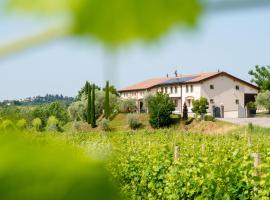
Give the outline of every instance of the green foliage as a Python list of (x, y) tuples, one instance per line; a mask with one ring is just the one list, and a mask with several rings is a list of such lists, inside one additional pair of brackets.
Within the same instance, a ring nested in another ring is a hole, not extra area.
[(59, 124), (59, 120), (54, 116), (50, 116), (48, 119), (47, 126), (47, 130), (50, 131), (54, 132), (61, 131), (61, 129)]
[(104, 114), (106, 119), (109, 119), (110, 115), (110, 90), (109, 90), (110, 88), (109, 81), (106, 82), (105, 92), (105, 96), (104, 109)]
[(87, 121), (89, 125), (91, 122), (91, 117), (92, 119), (91, 113), (92, 115), (91, 111), (92, 107), (91, 106), (91, 100), (92, 102), (91, 98), (92, 92), (92, 87), (89, 83), (88, 81), (86, 84), (86, 89), (85, 89), (87, 97)]
[(0, 185), (1, 190), (0, 195), (1, 200), (27, 199), (28, 200), (71, 200), (78, 199), (82, 200), (91, 199), (97, 199), (117, 200), (120, 198), (103, 164), (88, 157), (78, 148), (70, 146), (55, 138), (36, 136), (30, 133), (23, 133), (19, 134), (11, 132), (7, 134), (0, 133), (0, 160), (1, 164), (0, 173), (1, 180)]
[(175, 109), (175, 105), (167, 94), (159, 93), (156, 94), (156, 95), (152, 97), (149, 101), (149, 111), (150, 117), (149, 121), (152, 127), (154, 128), (169, 127), (172, 123), (171, 115), (172, 113)]
[(91, 104), (91, 124), (92, 128), (95, 128), (96, 126), (96, 112), (95, 101), (96, 93), (95, 95), (95, 91), (94, 87), (95, 89), (95, 83), (93, 86), (91, 100), (92, 101)]
[(56, 102), (52, 103), (48, 106), (47, 111), (48, 116), (54, 116), (59, 120), (59, 124), (62, 125), (64, 125), (69, 122), (69, 116), (67, 110), (66, 105), (63, 104), (59, 102)]
[(39, 106), (33, 110), (33, 117), (41, 119), (41, 121), (42, 123), (40, 128), (43, 129), (46, 127), (48, 119), (50, 116), (54, 116), (59, 120), (59, 124), (62, 126), (69, 122), (69, 115), (65, 104), (59, 102), (55, 102), (45, 106)]
[[(107, 166), (111, 173), (118, 182), (127, 199), (224, 199), (225, 195), (227, 199), (268, 199), (270, 182), (269, 155), (269, 129), (259, 129), (255, 127), (252, 135), (246, 136), (244, 129), (239, 133), (215, 136), (211, 135), (184, 133), (175, 132), (171, 130), (139, 131), (135, 134), (121, 133), (115, 133), (101, 138), (99, 134), (75, 135), (73, 140), (70, 136), (69, 140), (76, 141), (84, 147), (87, 140), (87, 149), (90, 154), (99, 154), (105, 156), (108, 161)], [(262, 163), (259, 168), (261, 176), (257, 178), (253, 165), (254, 159), (251, 154), (253, 152), (260, 152)], [(173, 160), (174, 148), (176, 144), (180, 147), (180, 156), (178, 160)], [(248, 137), (251, 137), (252, 144), (248, 146)]]
[(255, 102), (251, 101), (247, 103), (246, 107), (249, 109), (257, 109), (257, 106)]
[(138, 129), (142, 127), (142, 123), (139, 118), (138, 114), (130, 114), (127, 116), (128, 120), (128, 124), (131, 129), (134, 130)]
[(256, 99), (256, 103), (257, 105), (262, 107), (269, 111), (270, 114), (270, 91), (264, 91), (266, 92), (259, 93)]
[(175, 25), (183, 24), (187, 25), (194, 24), (201, 9), (197, 1), (195, 0), (184, 1), (186, 0), (166, 0), (168, 1), (160, 0), (143, 1), (133, 0), (117, 0), (113, 1), (107, 0), (81, 0), (82, 4), (77, 4), (75, 16), (74, 30), (76, 34), (83, 35), (88, 35), (113, 46), (116, 45), (121, 44), (135, 40), (142, 39), (147, 41), (159, 38), (162, 35), (170, 30)]
[(24, 119), (19, 119), (21, 120), (17, 121), (16, 126), (19, 130), (23, 130), (27, 128), (27, 121)]
[(12, 121), (8, 119), (5, 120), (4, 119), (0, 125), (0, 129), (9, 130), (10, 130), (14, 129), (14, 125)]
[(215, 120), (216, 120), (214, 116), (210, 115), (205, 115), (204, 117), (204, 121), (208, 121), (215, 122)]
[(197, 115), (201, 116), (202, 119), (203, 117), (207, 112), (208, 107), (209, 109), (209, 103), (207, 99), (203, 97), (201, 97), (201, 98), (197, 100), (193, 100), (192, 104), (193, 104), (192, 112), (196, 114)]
[(262, 91), (270, 90), (270, 66), (257, 66), (259, 65), (255, 66), (255, 70), (251, 70), (249, 71), (249, 75), (253, 76), (253, 79), (251, 81), (257, 85)]
[[(120, 95), (115, 87), (116, 86), (110, 85), (109, 86), (109, 93), (110, 93), (118, 97), (120, 97)], [(106, 86), (105, 88), (103, 88), (104, 93), (106, 90)]]
[(88, 102), (85, 101), (79, 101), (72, 103), (68, 108), (68, 112), (70, 117), (72, 121), (86, 121), (86, 118), (85, 114), (87, 111), (87, 107), (86, 103)]
[(36, 131), (41, 131), (42, 127), (42, 120), (39, 118), (35, 118), (32, 122), (32, 126), (34, 127)]
[(109, 120), (104, 118), (104, 119), (101, 120), (98, 124), (98, 125), (102, 131), (107, 131), (105, 132), (111, 131), (111, 127), (110, 122)]
[(31, 11), (38, 13), (53, 14), (65, 13), (70, 20), (72, 28), (72, 34), (79, 35), (84, 35), (92, 37), (112, 46), (117, 45), (136, 40), (141, 39), (148, 41), (156, 39), (163, 35), (176, 25), (194, 25), (201, 11), (201, 7), (198, 0), (150, 0), (146, 1), (130, 0), (117, 0), (113, 1), (107, 0), (41, 0), (33, 0), (26, 2), (23, 0), (10, 0), (6, 3), (13, 9)]
[(137, 109), (136, 102), (134, 99), (128, 98), (130, 99), (121, 99), (119, 105), (120, 103), (119, 108), (120, 112), (123, 113), (131, 113), (136, 112)]
[(181, 119), (185, 120), (188, 120), (188, 108), (186, 104), (187, 103), (184, 103), (183, 108), (183, 118)]

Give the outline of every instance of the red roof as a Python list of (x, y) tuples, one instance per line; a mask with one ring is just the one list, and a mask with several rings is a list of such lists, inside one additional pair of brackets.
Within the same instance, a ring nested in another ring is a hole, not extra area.
[(187, 83), (196, 83), (211, 79), (216, 77), (220, 75), (224, 75), (237, 80), (254, 88), (259, 89), (258, 87), (250, 83), (236, 77), (225, 72), (207, 72), (209, 73), (204, 73), (192, 75), (180, 75), (177, 77), (162, 78), (150, 79), (131, 86), (119, 90), (119, 92), (132, 91), (136, 91), (149, 89), (162, 84), (166, 85), (166, 82), (177, 78), (183, 78), (187, 80), (181, 83)]

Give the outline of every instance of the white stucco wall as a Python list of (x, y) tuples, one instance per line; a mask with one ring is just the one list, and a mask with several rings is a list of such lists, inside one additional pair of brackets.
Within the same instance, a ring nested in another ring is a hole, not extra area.
[[(227, 118), (231, 118), (244, 117), (245, 113), (244, 96), (245, 93), (253, 94), (257, 94), (258, 92), (256, 89), (243, 83), (239, 81), (226, 76), (219, 76), (201, 83), (201, 95), (209, 100), (212, 99), (214, 100), (214, 104), (210, 104), (210, 107), (209, 112), (212, 113), (212, 107), (215, 106), (219, 107), (223, 105), (224, 107), (224, 117)], [(214, 89), (210, 89), (210, 85), (214, 85)], [(237, 85), (239, 86), (239, 90), (235, 90)], [(239, 100), (239, 104), (236, 104), (236, 100)]]

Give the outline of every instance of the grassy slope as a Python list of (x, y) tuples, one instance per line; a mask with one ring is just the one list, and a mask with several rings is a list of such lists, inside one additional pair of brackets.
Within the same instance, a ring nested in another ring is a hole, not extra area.
[[(194, 121), (192, 124), (187, 126), (182, 123), (173, 126), (171, 129), (176, 130), (187, 132), (205, 133), (210, 134), (220, 134), (230, 132), (239, 128), (239, 126), (227, 122), (219, 121), (214, 122), (198, 121)], [(111, 124), (113, 132), (114, 131), (126, 131), (130, 130), (128, 126), (128, 119), (127, 114), (119, 114), (112, 120)], [(152, 129), (148, 121), (149, 121), (149, 116), (146, 114), (139, 114), (140, 121), (143, 123), (143, 129), (152, 130)]]

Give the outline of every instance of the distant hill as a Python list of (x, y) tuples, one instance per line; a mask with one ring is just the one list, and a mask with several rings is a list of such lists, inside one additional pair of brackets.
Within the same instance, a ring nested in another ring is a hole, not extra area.
[(68, 105), (72, 103), (74, 100), (74, 98), (72, 97), (63, 96), (62, 94), (60, 95), (54, 95), (48, 94), (45, 96), (27, 97), (27, 98), (16, 100), (5, 100), (1, 102), (0, 101), (0, 105), (4, 106), (7, 105), (27, 106), (37, 105), (41, 105), (48, 104), (53, 102), (58, 101), (62, 102)]

